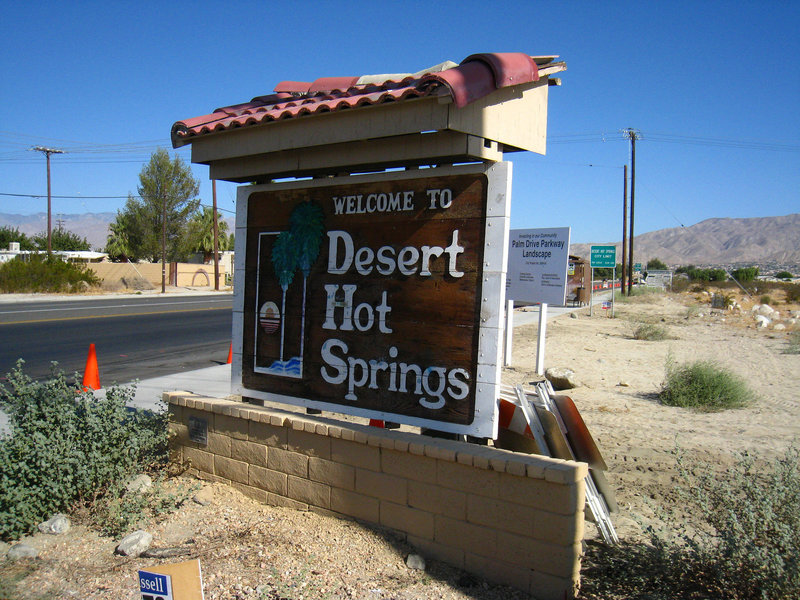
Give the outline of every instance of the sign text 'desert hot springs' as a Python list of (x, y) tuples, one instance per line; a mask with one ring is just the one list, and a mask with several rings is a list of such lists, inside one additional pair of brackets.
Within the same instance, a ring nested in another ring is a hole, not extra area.
[(479, 380), (481, 314), (488, 288), (496, 282), (482, 277), (487, 226), (487, 176), (483, 173), (252, 192), (248, 198), (242, 346), (242, 387), (279, 396), (338, 405), (337, 412), (354, 407), (356, 414), (381, 413), (466, 426), (474, 421)]

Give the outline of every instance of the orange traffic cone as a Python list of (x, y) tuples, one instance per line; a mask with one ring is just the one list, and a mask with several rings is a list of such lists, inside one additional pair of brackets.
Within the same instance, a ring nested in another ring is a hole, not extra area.
[(86, 393), (90, 389), (96, 390), (101, 388), (95, 346), (94, 342), (90, 345), (85, 368), (85, 372), (83, 380), (83, 389)]
[(229, 351), (229, 353), (226, 364), (231, 364), (232, 362), (232, 343), (231, 343)]

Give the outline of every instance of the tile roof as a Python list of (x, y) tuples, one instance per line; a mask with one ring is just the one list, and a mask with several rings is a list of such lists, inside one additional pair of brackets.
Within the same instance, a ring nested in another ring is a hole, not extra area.
[(287, 119), (395, 102), (400, 102), (431, 96), (449, 96), (457, 107), (461, 108), (501, 88), (539, 80), (541, 66), (549, 65), (555, 57), (532, 57), (522, 53), (486, 53), (471, 55), (457, 65), (449, 61), (415, 74), (377, 75), (354, 77), (326, 77), (310, 82), (283, 81), (276, 86), (273, 94), (257, 97), (246, 103), (215, 109), (211, 114), (178, 121), (172, 126), (172, 143), (175, 148), (191, 143), (199, 136)]

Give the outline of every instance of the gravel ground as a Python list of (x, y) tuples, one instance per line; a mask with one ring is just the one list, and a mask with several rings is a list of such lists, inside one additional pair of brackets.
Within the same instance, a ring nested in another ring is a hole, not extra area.
[[(57, 536), (38, 533), (21, 540), (41, 551), (38, 559), (0, 562), (0, 596), (0, 600), (91, 599), (139, 600), (137, 571), (160, 564), (200, 559), (206, 600), (261, 599), (265, 600), (371, 599), (520, 600), (530, 597), (509, 587), (495, 585), (438, 562), (429, 561), (424, 571), (408, 568), (405, 561), (413, 549), (391, 532), (326, 515), (261, 505), (227, 486), (215, 483), (203, 483), (203, 493), (211, 500), (205, 507), (191, 500), (164, 520), (148, 528), (154, 537), (153, 547), (177, 547), (184, 555), (169, 559), (130, 558), (114, 555), (117, 540), (102, 537), (84, 525), (74, 525), (67, 533)], [(195, 482), (178, 479), (184, 486)]]

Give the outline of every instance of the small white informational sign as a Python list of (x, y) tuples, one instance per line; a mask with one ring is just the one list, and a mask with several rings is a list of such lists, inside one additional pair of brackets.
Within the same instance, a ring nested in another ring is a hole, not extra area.
[(562, 305), (565, 303), (570, 235), (570, 227), (562, 228), (520, 229), (510, 230), (509, 243), (508, 273), (506, 287), (506, 298), (522, 302)]
[(139, 575), (140, 591), (142, 600), (173, 600), (171, 576), (169, 575), (154, 573), (140, 570)]

